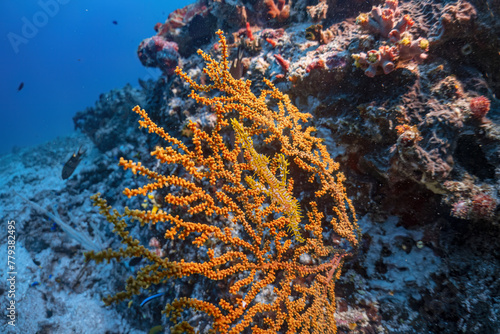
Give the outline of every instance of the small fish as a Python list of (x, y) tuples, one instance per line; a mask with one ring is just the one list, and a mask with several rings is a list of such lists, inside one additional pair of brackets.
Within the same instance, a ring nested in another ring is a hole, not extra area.
[(119, 23), (115, 20), (114, 20), (111, 22), (115, 25), (116, 25)]
[(232, 62), (229, 69), (230, 74), (232, 75), (234, 79), (238, 80), (243, 77), (243, 72), (244, 70), (242, 61), (243, 55), (243, 47), (240, 45), (238, 48), (237, 52), (237, 57)]
[(149, 330), (148, 334), (158, 334), (162, 332), (163, 331), (163, 327), (162, 325), (158, 325), (153, 327)]
[(142, 258), (143, 257), (134, 257), (129, 261), (129, 265), (131, 266), (135, 266), (139, 264), (141, 262)]
[(307, 40), (314, 41), (319, 41), (319, 40), (321, 36), (323, 26), (320, 24), (316, 24), (308, 27), (305, 31), (305, 37)]
[(65, 164), (62, 170), (62, 178), (63, 180), (67, 179), (71, 176), (78, 165), (80, 163), (82, 155), (87, 151), (81, 151), (81, 145), (78, 151), (78, 152), (74, 153), (71, 157)]
[(24, 86), (24, 82), (21, 82), (20, 85), (19, 85), (17, 90), (18, 92), (22, 90)]
[(144, 306), (146, 304), (153, 299), (157, 298), (165, 294), (166, 293), (160, 293), (156, 294), (147, 298), (141, 302), (140, 307)]

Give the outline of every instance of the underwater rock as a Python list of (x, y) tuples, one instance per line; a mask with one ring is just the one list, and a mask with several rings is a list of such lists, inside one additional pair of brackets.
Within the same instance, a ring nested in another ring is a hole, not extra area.
[[(82, 111), (76, 113), (73, 119), (76, 129), (81, 131), (87, 135), (101, 151), (105, 152), (119, 146), (124, 143), (129, 143), (138, 142), (138, 138), (140, 133), (136, 128), (136, 118), (134, 114), (131, 110), (134, 106), (145, 102), (145, 93), (128, 85), (121, 89), (116, 89), (104, 94), (101, 94), (94, 107), (89, 107)], [(123, 131), (124, 127), (132, 130)]]
[(147, 67), (157, 67), (166, 75), (172, 75), (175, 69), (179, 64), (179, 56), (177, 43), (168, 41), (160, 36), (153, 36), (142, 41), (138, 48), (137, 54), (142, 64)]

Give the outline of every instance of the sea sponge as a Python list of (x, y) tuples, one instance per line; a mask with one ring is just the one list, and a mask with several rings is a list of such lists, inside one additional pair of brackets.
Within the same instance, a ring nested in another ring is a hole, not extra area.
[(470, 103), (470, 110), (472, 114), (472, 115), (475, 119), (482, 120), (486, 115), (490, 109), (490, 100), (484, 96), (480, 96), (472, 99)]

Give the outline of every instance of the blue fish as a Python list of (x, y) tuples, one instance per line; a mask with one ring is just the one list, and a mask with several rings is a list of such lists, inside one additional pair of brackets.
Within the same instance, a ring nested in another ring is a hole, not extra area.
[(144, 306), (146, 304), (152, 300), (161, 296), (165, 294), (166, 293), (160, 293), (156, 294), (147, 298), (141, 302), (140, 307)]

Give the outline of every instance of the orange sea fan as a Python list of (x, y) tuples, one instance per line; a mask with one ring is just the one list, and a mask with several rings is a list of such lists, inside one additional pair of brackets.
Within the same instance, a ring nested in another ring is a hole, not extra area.
[[(214, 128), (209, 133), (190, 122), (193, 143), (187, 144), (171, 136), (151, 120), (145, 111), (139, 107), (133, 108), (141, 117), (140, 125), (160, 136), (166, 144), (151, 153), (160, 163), (180, 166), (182, 171), (171, 175), (163, 175), (147, 168), (139, 162), (120, 160), (120, 165), (150, 179), (150, 183), (136, 189), (128, 189), (124, 192), (129, 197), (148, 194), (159, 189), (167, 191), (163, 201), (168, 205), (158, 210), (147, 211), (125, 208), (124, 214), (112, 209), (99, 195), (93, 197), (95, 204), (113, 225), (126, 248), (86, 254), (97, 261), (139, 256), (146, 260), (134, 278), (127, 279), (126, 290), (105, 299), (106, 303), (121, 301), (168, 279), (202, 276), (219, 283), (218, 300), (199, 300), (188, 297), (181, 297), (168, 303), (164, 312), (173, 323), (171, 333), (194, 332), (193, 325), (182, 319), (182, 311), (188, 309), (200, 311), (210, 318), (213, 333), (239, 333), (250, 330), (261, 333), (336, 333), (334, 285), (348, 251), (331, 242), (333, 234), (343, 237), (354, 247), (358, 246), (359, 232), (354, 211), (343, 186), (344, 176), (338, 172), (338, 164), (332, 160), (321, 140), (314, 135), (315, 128), (305, 125), (312, 115), (300, 111), (292, 105), (288, 96), (277, 90), (270, 81), (264, 80), (268, 87), (258, 97), (252, 93), (250, 80), (235, 80), (228, 71), (227, 46), (223, 33), (218, 31), (223, 58), (219, 61), (200, 51), (206, 65), (204, 71), (212, 83), (208, 85), (200, 85), (178, 68), (175, 72), (194, 89), (189, 96), (198, 102), (212, 107), (217, 118)], [(161, 223), (165, 228), (165, 241), (171, 240), (184, 252), (176, 252), (180, 258), (161, 257), (128, 234), (126, 219), (137, 220), (144, 224)], [(298, 180), (308, 180), (316, 191), (299, 203), (294, 186)], [(181, 254), (188, 254), (188, 248), (198, 256), (184, 259)], [(306, 264), (299, 260), (304, 254), (312, 260)], [(235, 142), (230, 142), (228, 133), (234, 133)], [(305, 208), (303, 217), (300, 206)], [(266, 149), (266, 155), (258, 152)], [(264, 297), (267, 290), (271, 296)]]

